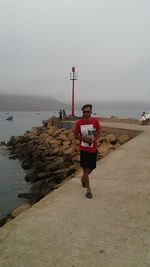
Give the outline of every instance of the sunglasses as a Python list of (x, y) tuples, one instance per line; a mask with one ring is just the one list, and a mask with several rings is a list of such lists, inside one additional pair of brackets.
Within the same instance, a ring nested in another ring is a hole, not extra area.
[(90, 113), (92, 111), (83, 111), (83, 113)]

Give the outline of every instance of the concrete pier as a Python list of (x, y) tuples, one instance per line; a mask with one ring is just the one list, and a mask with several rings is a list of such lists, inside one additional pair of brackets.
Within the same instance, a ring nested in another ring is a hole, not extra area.
[(123, 145), (98, 162), (97, 167), (90, 176), (91, 186), (93, 194), (93, 199), (89, 199), (85, 198), (85, 189), (81, 187), (80, 179), (81, 173), (79, 172), (76, 177), (66, 183), (61, 187), (48, 195), (38, 203), (8, 223), (0, 229), (0, 267), (91, 267), (146, 267), (150, 266), (150, 126), (143, 126), (131, 124), (111, 123), (103, 122), (102, 126), (139, 130), (142, 132), (133, 139)]

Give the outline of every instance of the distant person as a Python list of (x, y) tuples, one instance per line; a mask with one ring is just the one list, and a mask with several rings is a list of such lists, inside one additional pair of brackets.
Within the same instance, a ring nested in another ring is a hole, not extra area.
[(13, 120), (13, 118), (9, 113), (7, 120), (10, 120), (8, 121)]
[(141, 116), (141, 117), (145, 117), (146, 120), (146, 113), (144, 111)]
[(139, 118), (139, 122), (140, 120), (143, 125), (148, 124), (150, 116), (150, 114), (148, 113), (143, 112), (140, 119)]
[(97, 152), (97, 138), (99, 137), (100, 129), (100, 124), (98, 120), (99, 119), (93, 118), (91, 117), (92, 111), (92, 106), (91, 104), (87, 104), (82, 107), (83, 117), (76, 122), (74, 130), (75, 138), (78, 140), (79, 144), (80, 156), (80, 166), (81, 166), (83, 170), (83, 174), (81, 180), (82, 186), (87, 188), (86, 194), (85, 194), (87, 198), (92, 198), (92, 194), (90, 186), (89, 178), (89, 174), (96, 168)]
[(59, 113), (59, 119), (62, 120), (62, 110), (60, 108)]
[(66, 112), (63, 108), (62, 114), (63, 112), (63, 118), (66, 118)]

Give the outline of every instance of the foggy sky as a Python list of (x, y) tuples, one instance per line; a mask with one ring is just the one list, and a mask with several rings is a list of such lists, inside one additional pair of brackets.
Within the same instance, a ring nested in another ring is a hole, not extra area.
[(71, 82), (69, 77), (72, 66), (75, 66), (78, 73), (78, 79), (75, 83), (75, 100), (123, 100), (150, 101), (150, 0), (128, 0), (124, 1), (116, 0), (29, 0), (0, 0), (0, 93), (14, 93), (50, 96), (63, 101), (71, 101)]

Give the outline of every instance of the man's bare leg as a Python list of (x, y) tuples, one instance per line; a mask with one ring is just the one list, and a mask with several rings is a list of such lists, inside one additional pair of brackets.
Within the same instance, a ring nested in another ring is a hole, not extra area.
[[(86, 184), (86, 178), (84, 178), (85, 174), (85, 170), (87, 170), (88, 175), (93, 171), (90, 169), (83, 169), (83, 174), (81, 178), (81, 182), (83, 187), (87, 187)], [(88, 178), (89, 180), (89, 177)]]
[(93, 170), (87, 169), (83, 169), (84, 174), (83, 175), (83, 180), (85, 184), (87, 189), (86, 196), (88, 198), (92, 198), (92, 195), (90, 186), (89, 177), (89, 173)]

